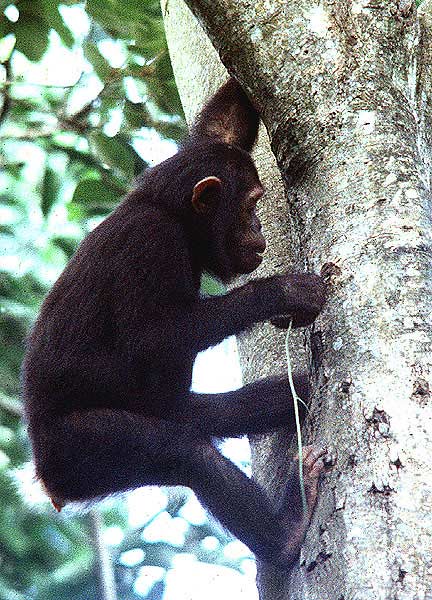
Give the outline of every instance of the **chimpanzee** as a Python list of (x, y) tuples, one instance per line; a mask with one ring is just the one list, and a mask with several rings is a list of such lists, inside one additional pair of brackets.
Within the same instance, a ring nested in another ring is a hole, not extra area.
[[(219, 453), (212, 438), (264, 432), (286, 424), (294, 430), (292, 400), (286, 378), (268, 378), (225, 394), (201, 394), (190, 392), (192, 367), (197, 353), (262, 321), (289, 315), (295, 327), (310, 325), (324, 304), (325, 289), (317, 274), (291, 273), (254, 280), (220, 297), (201, 297), (199, 291), (202, 271), (211, 272), (226, 283), (239, 274), (250, 273), (260, 265), (266, 244), (255, 209), (264, 191), (249, 153), (256, 139), (259, 117), (241, 87), (231, 78), (207, 103), (178, 154), (144, 173), (135, 190), (128, 194), (115, 211), (86, 237), (44, 301), (29, 340), (23, 368), (23, 385), (27, 420), (37, 474), (58, 510), (69, 501), (92, 499), (149, 484), (190, 486), (210, 511), (260, 558), (287, 567), (295, 560), (315, 502), (318, 478), (323, 468), (323, 452), (309, 447), (304, 453), (305, 484), (309, 503), (308, 515), (302, 513), (297, 477), (293, 477), (279, 506), (273, 506), (262, 489)], [(300, 394), (307, 396), (307, 380), (300, 376), (295, 381)]]

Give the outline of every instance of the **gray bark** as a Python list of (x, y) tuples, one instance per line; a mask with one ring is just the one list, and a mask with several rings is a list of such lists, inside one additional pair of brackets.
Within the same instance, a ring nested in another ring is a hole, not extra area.
[[(314, 387), (311, 415), (305, 435), (308, 440), (322, 440), (337, 451), (337, 464), (322, 485), (319, 502), (302, 551), (300, 563), (289, 579), (261, 569), (260, 590), (262, 597), (331, 600), (418, 600), (432, 598), (432, 471), (429, 458), (432, 450), (431, 352), (432, 344), (431, 194), (430, 189), (431, 146), (432, 2), (426, 1), (418, 18), (411, 0), (376, 2), (365, 0), (303, 0), (287, 3), (281, 0), (188, 0), (229, 69), (236, 75), (258, 104), (287, 187), (288, 213), (281, 192), (265, 206), (265, 224), (272, 244), (267, 270), (279, 270), (289, 263), (319, 272), (323, 265), (333, 265), (330, 299), (308, 336)], [(206, 40), (179, 0), (169, 0), (166, 22), (179, 85), (189, 118), (222, 77)], [(267, 325), (258, 328), (246, 343), (245, 373), (248, 378), (284, 369), (283, 340)], [(271, 494), (277, 494), (282, 483), (287, 444), (283, 433), (264, 439), (254, 469)], [(270, 185), (278, 179), (270, 167)]]

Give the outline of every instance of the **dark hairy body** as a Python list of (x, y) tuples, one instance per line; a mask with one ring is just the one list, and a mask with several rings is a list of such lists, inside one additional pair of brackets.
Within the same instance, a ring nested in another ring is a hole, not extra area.
[[(263, 490), (216, 450), (212, 438), (269, 431), (284, 424), (294, 429), (292, 398), (285, 377), (263, 379), (233, 392), (221, 394), (198, 394), (190, 391), (193, 361), (200, 351), (265, 320), (289, 316), (296, 327), (311, 324), (324, 303), (324, 285), (315, 274), (290, 273), (252, 281), (222, 297), (204, 298), (199, 295), (200, 278), (205, 270), (228, 282), (240, 273), (250, 273), (261, 263), (265, 242), (254, 207), (264, 192), (249, 153), (257, 136), (258, 115), (237, 83), (231, 78), (205, 106), (184, 145), (175, 156), (145, 172), (137, 186), (105, 221), (87, 236), (45, 300), (30, 336), (23, 368), (23, 386), (28, 426), (37, 474), (57, 508), (70, 501), (92, 499), (149, 484), (190, 486), (214, 515), (262, 559), (287, 567), (295, 560), (315, 502), (318, 478), (323, 469), (322, 452), (308, 448), (304, 454), (305, 483), (309, 504), (308, 515), (302, 512), (297, 477), (293, 476), (278, 507), (272, 505)], [(307, 397), (307, 378), (295, 378), (299, 394)]]

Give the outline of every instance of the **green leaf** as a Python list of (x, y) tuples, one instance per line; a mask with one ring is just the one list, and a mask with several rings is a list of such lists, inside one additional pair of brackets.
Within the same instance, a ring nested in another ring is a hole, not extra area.
[(135, 129), (138, 129), (149, 124), (148, 113), (146, 110), (144, 105), (140, 103), (136, 104), (126, 99), (124, 107), (124, 116), (129, 126)]
[(212, 296), (219, 295), (223, 295), (226, 293), (226, 289), (220, 280), (211, 275), (207, 273), (203, 273), (201, 280), (201, 292), (206, 295)]
[(137, 157), (136, 153), (130, 145), (120, 136), (116, 136), (111, 138), (99, 131), (91, 132), (90, 138), (90, 142), (92, 150), (100, 159), (104, 163), (110, 167), (119, 171), (128, 181), (133, 178), (135, 169), (135, 162)]
[(16, 40), (16, 49), (26, 55), (28, 59), (35, 62), (40, 61), (48, 46), (48, 39), (50, 28), (44, 19), (36, 14), (27, 14), (21, 11), (20, 5), (20, 17), (14, 28)]
[(5, 171), (15, 178), (17, 178), (17, 179), (21, 176), (22, 170), (25, 165), (25, 163), (21, 161), (19, 162), (12, 162), (8, 163), (3, 167)]
[(162, 49), (166, 46), (165, 37), (163, 26), (161, 20), (147, 20), (147, 22), (136, 28), (132, 37), (135, 41), (135, 47), (137, 52), (138, 52), (144, 57), (149, 60), (153, 58), (160, 53)]
[[(14, 440), (15, 436), (15, 432), (11, 428), (0, 425), (0, 445), (2, 448), (6, 448), (10, 447)], [(20, 410), (21, 406), (19, 403), (12, 405), (16, 411)], [(7, 402), (11, 402), (9, 398), (7, 398)], [(10, 405), (6, 403), (7, 407)], [(2, 402), (4, 399), (2, 397)]]
[(101, 122), (104, 124), (110, 121), (111, 117), (111, 110), (122, 107), (124, 100), (123, 84), (122, 81), (117, 81), (109, 85), (109, 94), (103, 94), (98, 107), (99, 114), (101, 118)]
[(148, 91), (152, 99), (161, 110), (168, 114), (183, 114), (182, 108), (174, 80), (170, 63), (168, 57), (164, 55), (155, 63), (155, 76), (146, 81)]
[(81, 223), (85, 220), (86, 216), (85, 211), (81, 205), (71, 202), (67, 206), (67, 213), (68, 221), (75, 223)]
[(14, 24), (12, 23), (2, 15), (0, 19), (0, 39), (6, 37), (8, 34), (13, 32), (14, 28)]
[(57, 171), (48, 164), (46, 166), (44, 177), (42, 182), (41, 199), (41, 209), (45, 219), (58, 198), (61, 185), (61, 180)]
[(1, 236), (5, 236), (14, 237), (15, 235), (15, 229), (14, 227), (10, 225), (6, 225), (0, 224), (0, 238), (1, 240)]
[(182, 118), (175, 122), (162, 122), (158, 123), (157, 128), (158, 132), (165, 138), (174, 140), (178, 142), (184, 138), (187, 133), (187, 127), (185, 122)]
[(90, 15), (108, 32), (122, 28), (124, 34), (129, 29), (126, 27), (122, 27), (122, 22), (116, 14), (116, 7), (112, 0), (87, 0), (86, 7), (87, 13)]
[(73, 255), (76, 249), (78, 244), (77, 240), (73, 238), (59, 236), (52, 239), (52, 243), (58, 247), (64, 252), (68, 259)]
[(103, 171), (105, 170), (96, 158), (94, 157), (87, 151), (78, 150), (74, 147), (68, 146), (63, 143), (51, 138), (49, 141), (49, 148), (55, 150), (59, 150), (66, 153), (72, 162), (77, 163), (84, 165), (90, 169), (96, 169), (99, 171)]
[(72, 202), (74, 204), (78, 204), (84, 207), (87, 213), (97, 210), (101, 212), (112, 209), (118, 202), (119, 196), (108, 187), (102, 181), (94, 179), (89, 179), (79, 182), (73, 195)]
[(75, 39), (72, 33), (65, 24), (58, 9), (58, 2), (55, 0), (41, 0), (45, 19), (49, 24), (59, 35), (65, 45), (70, 48), (73, 46)]
[(90, 62), (99, 78), (104, 83), (109, 77), (112, 69), (108, 62), (105, 58), (99, 51), (96, 45), (90, 41), (86, 41), (83, 48), (85, 58)]

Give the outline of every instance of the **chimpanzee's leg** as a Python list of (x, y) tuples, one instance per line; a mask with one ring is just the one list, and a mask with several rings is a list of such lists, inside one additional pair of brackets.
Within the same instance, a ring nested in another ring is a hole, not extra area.
[[(195, 423), (196, 430), (205, 435), (224, 437), (234, 436), (249, 433), (264, 433), (281, 426), (287, 427), (293, 432), (295, 431), (294, 410), (293, 400), (287, 377), (270, 377), (250, 384), (231, 392), (215, 394), (203, 394), (191, 393), (188, 398), (183, 412), (179, 414), (178, 419), (186, 419)], [(295, 390), (303, 401), (307, 401), (309, 392), (307, 376), (302, 375), (294, 377)], [(300, 414), (304, 415), (304, 404), (299, 403)]]
[(161, 484), (174, 485), (184, 483), (184, 470), (190, 471), (187, 463), (197, 442), (197, 433), (188, 425), (147, 417), (124, 411), (97, 410), (73, 413), (38, 426), (37, 430), (30, 429), (37, 474), (53, 499), (57, 499), (59, 503), (76, 500), (86, 500), (150, 484)]
[(76, 413), (54, 420), (37, 431), (30, 431), (32, 440), (37, 472), (53, 501), (59, 507), (67, 501), (91, 499), (148, 484), (189, 485), (209, 509), (230, 531), (251, 548), (260, 558), (287, 567), (296, 559), (316, 498), (318, 477), (323, 468), (321, 457), (323, 453), (304, 451), (304, 476), (309, 508), (305, 516), (302, 511), (295, 477), (290, 481), (279, 508), (273, 507), (263, 490), (216, 450), (211, 444), (210, 439), (200, 438), (195, 428), (185, 424), (144, 417), (123, 411), (98, 410)]
[(266, 494), (254, 481), (249, 479), (234, 465), (220, 454), (214, 447), (206, 445), (200, 449), (201, 455), (195, 464), (188, 483), (211, 513), (239, 539), (245, 543), (260, 559), (274, 563), (284, 568), (289, 568), (297, 557), (315, 505), (317, 494), (318, 479), (324, 468), (322, 457), (326, 451), (305, 448), (303, 456), (304, 479), (308, 508), (305, 515), (302, 509), (298, 475), (297, 471), (293, 472), (278, 508), (272, 506)]

